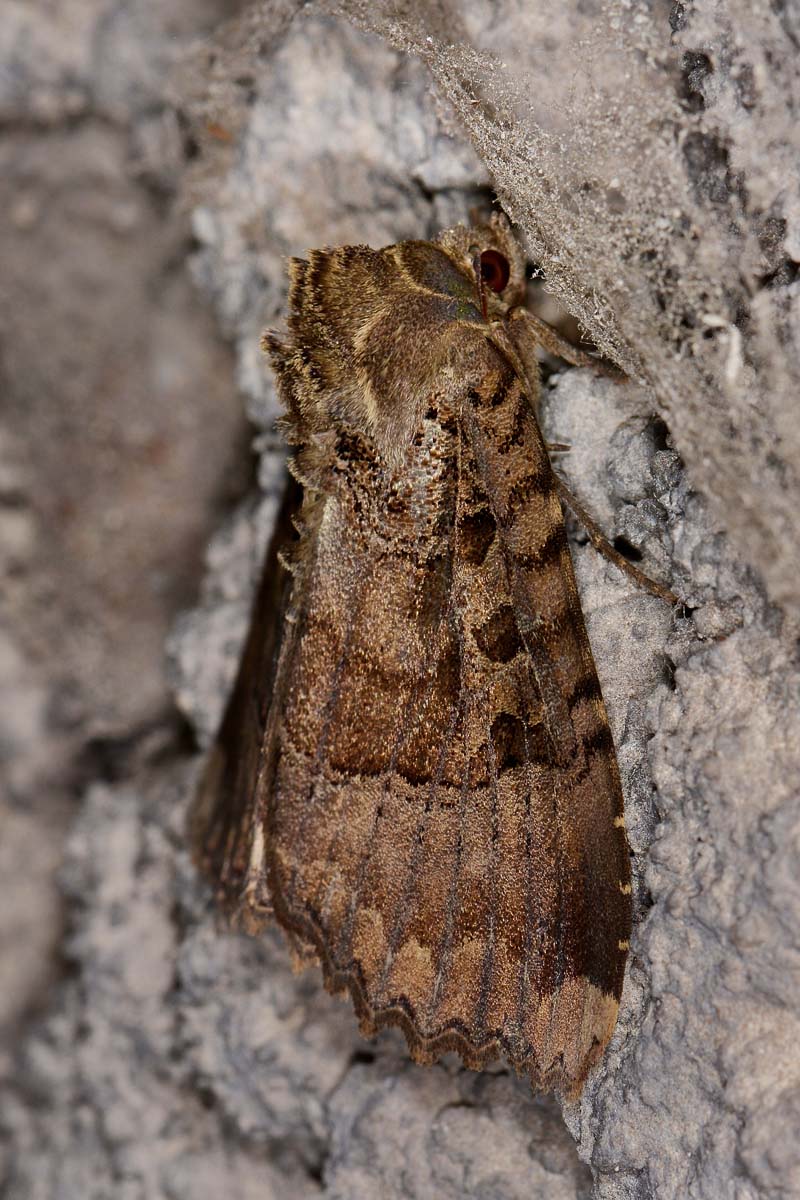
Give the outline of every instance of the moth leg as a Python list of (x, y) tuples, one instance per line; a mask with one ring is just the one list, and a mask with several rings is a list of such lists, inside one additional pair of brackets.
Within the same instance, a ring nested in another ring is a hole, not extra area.
[(606, 538), (597, 524), (571, 492), (561, 478), (555, 473), (556, 486), (562, 500), (571, 510), (585, 529), (594, 547), (611, 562), (630, 577), (640, 588), (672, 605), (677, 605), (681, 603), (678, 597), (664, 585), (652, 580), (624, 557)]
[(575, 366), (591, 368), (600, 374), (617, 382), (627, 381), (627, 376), (616, 368), (581, 350), (565, 339), (552, 327), (521, 306), (511, 310), (507, 319), (516, 325), (522, 321), (526, 335), (552, 354)]
[(547, 443), (547, 450), (549, 454), (556, 453), (568, 453), (572, 449), (571, 444), (558, 442), (554, 442), (552, 443)]

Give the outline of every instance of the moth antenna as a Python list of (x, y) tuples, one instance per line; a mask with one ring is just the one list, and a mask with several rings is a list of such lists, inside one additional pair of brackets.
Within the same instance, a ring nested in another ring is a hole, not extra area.
[(584, 528), (594, 548), (620, 570), (631, 578), (639, 588), (673, 606), (681, 604), (681, 599), (665, 585), (653, 580), (622, 555), (607, 539), (600, 528), (580, 502), (576, 498), (558, 474), (554, 475), (558, 493)]
[(582, 350), (560, 335), (557, 330), (520, 305), (513, 308), (508, 315), (509, 324), (515, 331), (524, 332), (522, 336), (573, 366), (591, 368), (601, 375), (617, 383), (627, 382), (628, 378), (621, 370), (597, 357)]
[(484, 321), (488, 321), (488, 314), (485, 287), (481, 265), (481, 256), (479, 252), (473, 256), (472, 263), (476, 278), (477, 287), (481, 309)]

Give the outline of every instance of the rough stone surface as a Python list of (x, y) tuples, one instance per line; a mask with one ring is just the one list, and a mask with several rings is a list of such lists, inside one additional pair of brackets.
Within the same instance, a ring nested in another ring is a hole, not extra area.
[(193, 600), (209, 530), (247, 485), (246, 429), (232, 376), (231, 353), (184, 267), (192, 243), (189, 224), (175, 200), (187, 157), (176, 113), (167, 100), (168, 71), (194, 38), (209, 33), (231, 6), (223, 0), (180, 0), (165, 7), (139, 0), (8, 0), (0, 24), (0, 329), (0, 573), (0, 854), (4, 892), (0, 923), (0, 1075), (25, 1012), (40, 1009), (55, 969), (62, 906), (52, 877), (79, 790), (98, 769), (120, 771), (134, 743), (171, 712), (163, 665), (163, 639), (177, 611)]
[[(13, 4), (1, 38), (0, 109), (10, 129), (3, 186), (15, 231), (6, 256), (18, 301), (2, 298), (12, 399), (0, 431), (0, 534), (10, 582), (0, 612), (19, 632), (0, 638), (0, 710), (12, 812), (3, 829), (2, 999), (16, 1035), (0, 1074), (0, 1192), (12, 1200), (364, 1197), (766, 1200), (800, 1193), (798, 1014), (800, 675), (790, 629), (751, 568), (761, 568), (772, 597), (794, 602), (796, 425), (791, 422), (797, 216), (787, 123), (795, 96), (786, 74), (796, 36), (788, 6), (575, 4), (546, 12), (520, 4), (373, 5), (361, 12), (389, 42), (286, 2), (250, 8), (166, 79), (192, 35), (208, 31), (231, 5), (172, 6), (75, 0), (64, 6)], [(284, 256), (317, 245), (424, 235), (465, 215), (493, 178), (548, 278), (598, 340), (645, 381), (621, 387), (579, 370), (551, 375), (542, 406), (547, 438), (572, 445), (557, 465), (585, 505), (687, 601), (677, 613), (636, 589), (571, 529), (579, 583), (622, 768), (634, 862), (636, 929), (618, 1033), (578, 1107), (563, 1109), (499, 1068), (474, 1076), (451, 1061), (425, 1071), (409, 1062), (399, 1034), (361, 1041), (349, 1006), (326, 995), (315, 972), (294, 976), (278, 933), (253, 941), (224, 931), (185, 851), (184, 819), (200, 760), (178, 755), (164, 709), (160, 646), (175, 603), (189, 594), (196, 549), (225, 489), (221, 464), (241, 444), (229, 362), (186, 278), (187, 242), (174, 201), (190, 157), (194, 274), (235, 350), (239, 385), (259, 432), (261, 494), (225, 522), (210, 545), (199, 603), (172, 628), (169, 680), (202, 745), (212, 736), (244, 631), (250, 594), (280, 494), (283, 455), (271, 429), (275, 397), (256, 350), (258, 330), (284, 311)], [(58, 894), (51, 879), (68, 810), (51, 772), (70, 769), (99, 725), (117, 737), (93, 761), (108, 777), (89, 789), (70, 837)], [(138, 454), (131, 414), (161, 436), (176, 474)], [(45, 991), (45, 951), (59, 934), (65, 977)], [(487, 165), (459, 134), (448, 96)], [(151, 602), (153, 562), (169, 581)], [(416, 46), (433, 74), (400, 48)]]

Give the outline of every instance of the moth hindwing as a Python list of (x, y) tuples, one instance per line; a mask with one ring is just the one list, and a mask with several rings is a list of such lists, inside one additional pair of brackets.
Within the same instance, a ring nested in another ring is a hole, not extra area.
[(278, 566), (268, 566), (242, 668), (195, 810), (194, 844), (228, 911), (251, 931), (273, 914), (302, 958), (319, 958), (330, 991), (349, 989), (365, 1035), (385, 1025), (400, 1025), (415, 1060), (428, 1063), (453, 1050), (474, 1070), (500, 1055), (539, 1087), (575, 1096), (615, 1028), (631, 925), (630, 867), (619, 775), (609, 726), (579, 603), (555, 480), (535, 415), (538, 385), (512, 309), (524, 299), (524, 261), (506, 223), (495, 217), (487, 227), (446, 231), (435, 242), (407, 241), (378, 251), (351, 245), (292, 261), (288, 337), (265, 336), (304, 493), (278, 650), (263, 611)]

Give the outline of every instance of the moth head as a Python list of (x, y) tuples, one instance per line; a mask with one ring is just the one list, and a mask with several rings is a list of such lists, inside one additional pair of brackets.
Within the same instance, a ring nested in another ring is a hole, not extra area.
[(307, 260), (291, 260), (289, 343), (267, 342), (295, 439), (333, 427), (352, 429), (371, 438), (386, 461), (399, 461), (409, 446), (432, 391), (452, 374), (454, 355), (461, 358), (483, 345), (486, 322), (503, 319), (510, 307), (525, 298), (525, 261), (505, 218), (496, 213), (486, 224), (470, 228), (460, 226), (443, 233), (434, 241), (409, 240), (378, 250), (361, 245), (311, 251)]
[(495, 212), (486, 223), (473, 226), (457, 226), (440, 234), (436, 242), (457, 265), (460, 272), (469, 277), (485, 319), (502, 319), (511, 307), (524, 302), (526, 290), (525, 258), (504, 214)]

